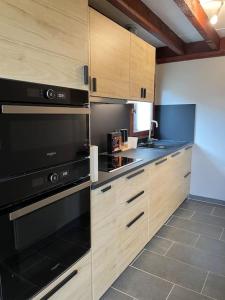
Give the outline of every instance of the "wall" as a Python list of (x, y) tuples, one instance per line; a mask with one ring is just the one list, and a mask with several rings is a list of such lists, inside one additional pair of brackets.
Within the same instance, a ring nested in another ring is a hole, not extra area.
[(156, 83), (156, 100), (157, 104), (196, 104), (195, 146), (193, 150), (192, 170), (191, 193), (195, 195), (223, 200), (225, 200), (225, 81), (225, 57), (214, 58), (175, 63), (165, 64), (157, 66)]
[(130, 120), (129, 116), (130, 112), (130, 105), (124, 104), (107, 104), (91, 103), (91, 144), (99, 146), (99, 152), (103, 152), (107, 151), (107, 133), (120, 129), (125, 128), (129, 130), (129, 124)]

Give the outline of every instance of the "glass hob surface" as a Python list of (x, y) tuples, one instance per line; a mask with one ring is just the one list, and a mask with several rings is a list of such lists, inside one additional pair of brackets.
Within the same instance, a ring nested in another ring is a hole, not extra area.
[(141, 161), (141, 159), (128, 158), (128, 157), (123, 156), (105, 155), (100, 155), (99, 158), (99, 170), (101, 171), (108, 172), (112, 172), (124, 167), (135, 163)]

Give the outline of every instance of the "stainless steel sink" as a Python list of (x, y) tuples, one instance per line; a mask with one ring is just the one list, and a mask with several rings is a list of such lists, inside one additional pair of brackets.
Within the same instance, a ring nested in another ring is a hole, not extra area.
[(159, 149), (157, 150), (163, 149), (161, 150), (165, 149), (169, 149), (179, 146), (181, 146), (186, 143), (184, 142), (185, 143), (181, 142), (165, 141), (157, 141), (153, 142), (149, 142), (141, 143), (137, 146), (140, 147), (144, 148)]

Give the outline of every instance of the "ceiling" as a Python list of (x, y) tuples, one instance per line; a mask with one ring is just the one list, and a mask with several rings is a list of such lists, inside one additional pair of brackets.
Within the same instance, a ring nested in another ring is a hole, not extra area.
[[(216, 35), (218, 39), (225, 37), (225, 3), (220, 11), (218, 23), (213, 28), (208, 19), (207, 16), (210, 18), (218, 9), (219, 0), (143, 0), (117, 0), (113, 1), (105, 0), (89, 0), (89, 5), (105, 15), (125, 28), (132, 26), (136, 29), (135, 33), (140, 37), (157, 48), (160, 52), (163, 49), (170, 48), (168, 53), (170, 57), (175, 56), (177, 61), (177, 55), (181, 55), (181, 53), (170, 53), (172, 48), (162, 39), (160, 40), (158, 36), (149, 30), (145, 29), (136, 22), (134, 21), (136, 17), (128, 17), (130, 14), (123, 11), (125, 10), (116, 8), (118, 5), (110, 4), (114, 2), (121, 3), (121, 2), (128, 3), (127, 6), (133, 6), (135, 12), (135, 5), (144, 4), (145, 6), (145, 10), (151, 10), (155, 15), (159, 17), (162, 22), (166, 24), (182, 43), (182, 40), (184, 48), (185, 60), (187, 57), (187, 53), (190, 57), (189, 52), (193, 51), (189, 49), (190, 43), (194, 43), (193, 48), (196, 48), (200, 42), (207, 44), (198, 51), (209, 51), (212, 57), (213, 46), (206, 49), (209, 45), (208, 40), (210, 38), (210, 34)], [(190, 19), (189, 15), (185, 13), (185, 9), (177, 4), (177, 2), (185, 3), (185, 1), (189, 3), (201, 2), (201, 10), (207, 14), (204, 25), (212, 28), (206, 28), (203, 34), (195, 22)], [(209, 37), (204, 36), (205, 31), (207, 33), (212, 29), (214, 32), (209, 33)], [(193, 49), (195, 53), (199, 49)], [(218, 49), (218, 42), (217, 47)]]

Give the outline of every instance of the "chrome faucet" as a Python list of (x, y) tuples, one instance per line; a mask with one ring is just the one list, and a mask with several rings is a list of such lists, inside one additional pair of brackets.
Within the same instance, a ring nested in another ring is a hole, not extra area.
[(152, 128), (153, 130), (153, 125), (154, 123), (157, 129), (159, 125), (157, 121), (155, 120), (151, 120), (149, 131), (148, 142), (152, 142), (154, 140), (151, 138)]

